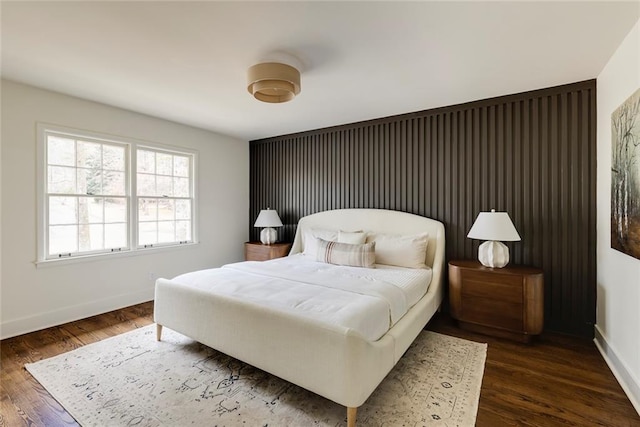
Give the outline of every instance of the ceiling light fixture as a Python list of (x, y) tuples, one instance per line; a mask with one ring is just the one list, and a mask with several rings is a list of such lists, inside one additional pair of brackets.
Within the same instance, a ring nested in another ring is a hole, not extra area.
[(248, 91), (257, 99), (264, 102), (275, 103), (282, 103), (292, 100), (296, 95), (300, 93), (300, 73), (295, 67), (280, 63), (270, 62), (268, 63), (262, 63), (251, 66), (248, 70)]

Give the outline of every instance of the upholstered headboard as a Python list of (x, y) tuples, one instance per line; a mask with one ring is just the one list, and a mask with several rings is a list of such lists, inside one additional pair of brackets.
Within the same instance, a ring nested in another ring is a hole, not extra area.
[(298, 225), (292, 248), (290, 252), (291, 256), (304, 251), (304, 229), (315, 229), (352, 231), (361, 230), (369, 232), (408, 235), (428, 232), (429, 240), (425, 263), (433, 269), (433, 282), (442, 284), (445, 255), (445, 238), (444, 225), (439, 221), (416, 215), (398, 211), (378, 209), (339, 209), (316, 213), (300, 219)]

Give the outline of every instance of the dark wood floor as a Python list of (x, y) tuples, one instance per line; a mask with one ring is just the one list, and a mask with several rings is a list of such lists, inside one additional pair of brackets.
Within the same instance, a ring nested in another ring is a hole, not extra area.
[[(614, 427), (640, 426), (640, 418), (611, 373), (592, 342), (553, 334), (545, 334), (533, 346), (529, 346), (460, 330), (447, 315), (439, 314), (430, 323), (427, 329), (446, 334), (489, 344), (477, 420), (478, 427), (519, 426), (608, 426)], [(1, 341), (0, 426), (57, 426), (78, 425), (64, 410), (30, 375), (23, 367), (25, 363), (37, 361), (152, 323), (152, 303), (146, 303), (37, 332)]]

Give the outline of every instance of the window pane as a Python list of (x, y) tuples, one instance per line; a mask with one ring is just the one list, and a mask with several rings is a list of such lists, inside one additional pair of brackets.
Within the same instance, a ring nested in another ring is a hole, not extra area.
[(176, 241), (191, 241), (191, 221), (176, 221)]
[(169, 154), (160, 153), (156, 153), (156, 173), (162, 175), (167, 175), (171, 176), (173, 173), (173, 156)]
[(173, 178), (173, 182), (174, 186), (173, 189), (175, 197), (189, 197), (190, 195), (189, 182), (189, 178)]
[(78, 197), (78, 218), (80, 224), (95, 223), (103, 223), (103, 198), (97, 197)]
[(103, 195), (119, 195), (123, 196), (126, 195), (125, 180), (125, 172), (108, 171), (104, 171), (103, 186)]
[(173, 156), (173, 175), (178, 176), (189, 177), (189, 157), (179, 156)]
[(77, 243), (78, 231), (76, 225), (64, 225), (60, 226), (49, 226), (49, 255), (53, 255), (63, 253), (70, 253), (77, 252)]
[(143, 150), (137, 150), (137, 172), (150, 173), (155, 173), (155, 152)]
[(158, 242), (157, 237), (157, 222), (144, 222), (139, 224), (139, 233), (138, 244), (141, 246), (147, 244), (155, 244)]
[(191, 200), (176, 200), (175, 205), (176, 219), (191, 219)]
[(138, 201), (138, 221), (157, 221), (157, 199), (144, 198), (140, 198)]
[(143, 174), (137, 173), (137, 192), (139, 196), (156, 196), (157, 194), (156, 190), (155, 175)]
[(102, 171), (99, 169), (88, 169), (78, 168), (77, 171), (77, 192), (80, 194), (89, 194), (98, 195), (102, 194)]
[(175, 220), (175, 201), (172, 199), (158, 199), (158, 220)]
[(158, 223), (158, 239), (159, 243), (167, 243), (176, 241), (175, 236), (175, 225), (174, 221), (163, 221)]
[(52, 136), (47, 136), (47, 154), (48, 164), (75, 166), (75, 140)]
[(59, 193), (72, 194), (76, 193), (76, 188), (75, 184), (76, 178), (76, 168), (65, 167), (49, 166), (48, 171), (47, 189), (48, 193)]
[(104, 207), (105, 223), (123, 222), (127, 222), (127, 200), (124, 198), (104, 198)]
[(77, 197), (57, 197), (53, 196), (49, 198), (49, 224), (53, 225), (64, 224), (75, 224), (78, 222), (77, 213)]
[(173, 196), (172, 185), (172, 178), (164, 176), (156, 176), (157, 188), (157, 196)]
[(119, 171), (125, 171), (125, 147), (121, 147), (108, 145), (103, 145), (103, 169)]
[(127, 228), (126, 224), (105, 224), (104, 227), (105, 240), (104, 245), (105, 249), (116, 248), (122, 248), (127, 247)]
[(92, 142), (78, 141), (77, 144), (77, 166), (80, 167), (94, 169), (102, 169), (102, 159), (101, 144)]
[(187, 177), (189, 176), (189, 157), (179, 156), (174, 156), (174, 169), (173, 174), (174, 176)]
[(104, 249), (104, 226), (101, 224), (81, 224), (79, 227), (79, 241), (80, 251), (95, 251)]

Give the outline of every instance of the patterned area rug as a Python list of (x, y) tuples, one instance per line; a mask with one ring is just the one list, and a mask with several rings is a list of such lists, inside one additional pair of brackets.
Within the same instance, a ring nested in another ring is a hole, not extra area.
[[(155, 341), (155, 326), (151, 325), (38, 362), (26, 365), (27, 369), (82, 426), (312, 426), (346, 426), (346, 411), (344, 407), (198, 343), (164, 327), (162, 342)], [(486, 354), (487, 345), (430, 332), (423, 331), (399, 362), (363, 406), (358, 409), (357, 426), (473, 426), (475, 422)]]

